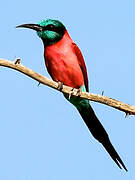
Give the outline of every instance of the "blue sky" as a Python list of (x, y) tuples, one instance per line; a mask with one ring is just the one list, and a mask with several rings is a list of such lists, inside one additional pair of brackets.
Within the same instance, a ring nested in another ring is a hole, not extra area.
[[(65, 100), (61, 93), (42, 85), (38, 86), (37, 82), (16, 71), (1, 67), (0, 70), (0, 129), (0, 179), (5, 180), (58, 180), (83, 180), (98, 180), (96, 179), (112, 180), (116, 179), (123, 180), (135, 179), (135, 144), (134, 140), (135, 134), (135, 116), (125, 118), (125, 114), (109, 107), (96, 103), (91, 103), (98, 117), (109, 134), (111, 141), (127, 167), (129, 171), (120, 170), (111, 159), (104, 149), (91, 135), (75, 108)], [(48, 77), (49, 77), (44, 65), (43, 51), (43, 47), (40, 40), (33, 31), (24, 29), (15, 29), (15, 26), (24, 23), (35, 23), (45, 18), (49, 18), (58, 19), (64, 23), (73, 39), (79, 46), (84, 56), (87, 66), (91, 92), (99, 94), (104, 91), (105, 95), (122, 101), (129, 104), (135, 105), (134, 93), (135, 89), (134, 81), (135, 71), (135, 11), (134, 13), (135, 2), (130, 0), (129, 1), (115, 0), (111, 1), (101, 0), (91, 1), (92, 0), (74, 1), (70, 0), (66, 1), (61, 0), (53, 1), (38, 0), (38, 1), (27, 0), (20, 1), (14, 0), (12, 1), (6, 0), (1, 2), (0, 19), (1, 24), (0, 33), (0, 57), (5, 59), (14, 60), (15, 57), (21, 57), (22, 64)]]

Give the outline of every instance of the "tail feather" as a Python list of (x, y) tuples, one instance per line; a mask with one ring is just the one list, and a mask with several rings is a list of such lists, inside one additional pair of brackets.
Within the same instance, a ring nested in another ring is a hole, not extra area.
[(123, 167), (127, 172), (127, 169), (122, 161), (120, 157), (114, 148), (109, 139), (109, 137), (107, 133), (104, 128), (100, 122), (97, 118), (93, 110), (89, 104), (89, 108), (87, 108), (82, 106), (82, 108), (78, 109), (79, 112), (86, 124), (90, 131), (94, 137), (95, 138), (102, 144), (111, 157), (118, 166), (121, 170), (122, 168)]
[(110, 141), (110, 139), (108, 142), (102, 143), (102, 144), (111, 157), (118, 166), (121, 170), (122, 169), (121, 166), (127, 171), (128, 171), (120, 157), (114, 148)]

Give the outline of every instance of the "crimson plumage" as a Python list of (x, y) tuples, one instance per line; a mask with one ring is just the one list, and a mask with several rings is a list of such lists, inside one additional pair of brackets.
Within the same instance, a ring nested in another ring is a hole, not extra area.
[(67, 31), (66, 31), (62, 39), (56, 43), (48, 46), (46, 46), (44, 53), (45, 61), (47, 69), (53, 80), (62, 82), (64, 84), (71, 87), (75, 88), (79, 88), (83, 85), (85, 85), (87, 90), (88, 90), (88, 81), (87, 72), (83, 57), (80, 50), (70, 37)]

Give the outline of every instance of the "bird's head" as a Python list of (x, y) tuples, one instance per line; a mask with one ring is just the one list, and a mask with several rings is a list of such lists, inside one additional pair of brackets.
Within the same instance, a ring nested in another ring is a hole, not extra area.
[(46, 19), (41, 21), (37, 24), (23, 24), (16, 27), (19, 28), (29, 28), (34, 30), (37, 31), (38, 36), (42, 39), (45, 45), (45, 46), (53, 44), (57, 42), (61, 39), (62, 39), (62, 38), (64, 34), (66, 29), (64, 25), (59, 21), (58, 20)]

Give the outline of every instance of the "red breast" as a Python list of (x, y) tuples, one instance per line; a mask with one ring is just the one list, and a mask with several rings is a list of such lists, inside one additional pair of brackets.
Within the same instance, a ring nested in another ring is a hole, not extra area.
[(82, 72), (78, 62), (78, 60), (73, 48), (72, 43), (73, 45), (73, 41), (70, 37), (67, 31), (66, 31), (62, 39), (56, 43), (52, 45), (46, 47), (44, 53), (45, 61), (47, 69), (53, 80), (62, 82), (64, 84), (68, 86), (76, 88), (80, 88), (83, 84), (84, 86), (84, 80)]

